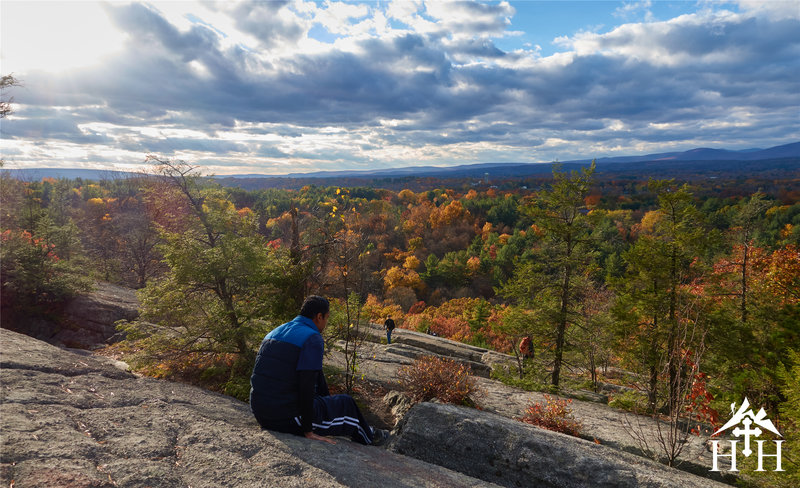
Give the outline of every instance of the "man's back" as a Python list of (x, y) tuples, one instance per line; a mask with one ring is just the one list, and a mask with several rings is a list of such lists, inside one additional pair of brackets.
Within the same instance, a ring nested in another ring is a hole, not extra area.
[(330, 304), (323, 296), (311, 295), (304, 300), (299, 316), (269, 333), (262, 342), (251, 379), (250, 408), (262, 428), (299, 435), (312, 439), (335, 444), (325, 436), (346, 436), (357, 442), (367, 445), (384, 443), (389, 434), (381, 430), (375, 431), (366, 420), (352, 397), (346, 394), (330, 395), (322, 370), (324, 342), (320, 333), (325, 330), (330, 316)]
[(321, 370), (324, 342), (314, 323), (306, 317), (299, 316), (291, 321), (276, 328), (265, 337), (260, 347), (251, 379), (251, 393), (250, 398), (251, 410), (259, 412), (264, 418), (273, 419), (292, 417), (299, 415), (297, 403), (298, 395), (297, 370)]

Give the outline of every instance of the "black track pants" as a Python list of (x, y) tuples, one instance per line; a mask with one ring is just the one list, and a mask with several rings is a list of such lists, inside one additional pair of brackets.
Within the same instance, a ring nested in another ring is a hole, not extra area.
[[(317, 396), (314, 400), (314, 418), (312, 424), (313, 432), (319, 435), (349, 437), (356, 442), (367, 445), (372, 443), (372, 430), (360, 411), (352, 397), (344, 394), (323, 397)], [(300, 417), (289, 419), (273, 420), (257, 419), (262, 427), (271, 430), (299, 435), (303, 435), (300, 425)]]

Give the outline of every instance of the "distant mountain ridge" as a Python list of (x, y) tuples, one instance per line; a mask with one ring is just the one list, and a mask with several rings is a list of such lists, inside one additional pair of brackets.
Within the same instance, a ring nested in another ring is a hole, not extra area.
[(699, 161), (729, 160), (744, 161), (749, 161), (793, 157), (800, 157), (800, 142), (771, 147), (767, 149), (754, 148), (736, 151), (722, 149), (704, 148), (698, 148), (682, 152), (675, 152), (626, 157), (598, 158), (596, 163), (621, 162), (664, 161), (686, 161), (690, 160)]
[[(542, 172), (549, 172), (551, 163), (481, 163), (443, 167), (427, 166), (419, 166), (370, 170), (323, 171), (311, 173), (292, 173), (285, 175), (261, 175), (255, 174), (218, 176), (222, 178), (258, 178), (269, 177), (306, 178), (369, 177), (442, 176), (458, 174), (471, 175), (478, 174), (482, 171), (498, 170), (504, 168), (511, 171), (506, 172), (515, 173), (524, 168), (541, 167)], [(755, 148), (735, 151), (731, 150), (707, 148), (698, 148), (682, 152), (674, 152), (632, 156), (594, 158), (598, 166), (610, 163), (626, 163), (668, 161), (752, 161), (783, 158), (800, 157), (800, 141), (765, 149)], [(561, 161), (560, 164), (590, 164), (592, 158), (575, 160)]]
[[(442, 167), (432, 166), (419, 166), (366, 170), (323, 171), (308, 173), (292, 173), (284, 175), (252, 174), (219, 175), (215, 177), (224, 180), (272, 178), (390, 178), (415, 177), (480, 177), (487, 173), (494, 178), (549, 173), (554, 162), (544, 163), (482, 163)], [(681, 152), (671, 152), (632, 156), (608, 157), (595, 158), (599, 170), (623, 169), (622, 165), (630, 163), (645, 163), (653, 169), (657, 169), (657, 163), (686, 162), (715, 162), (724, 161), (739, 162), (773, 160), (791, 158), (797, 158), (800, 166), (800, 142), (796, 142), (764, 149), (756, 148), (741, 150), (732, 150), (708, 148), (698, 148)], [(24, 179), (59, 178), (80, 178), (93, 180), (123, 178), (141, 175), (140, 173), (105, 170), (67, 168), (41, 168), (21, 169), (5, 168), (1, 170), (13, 176)], [(590, 164), (592, 158), (557, 162), (568, 166)]]

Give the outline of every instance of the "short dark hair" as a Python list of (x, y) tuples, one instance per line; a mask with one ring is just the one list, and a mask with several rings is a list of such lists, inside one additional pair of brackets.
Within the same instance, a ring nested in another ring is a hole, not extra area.
[(330, 305), (328, 300), (322, 296), (312, 295), (306, 298), (300, 310), (300, 315), (312, 319), (319, 313), (325, 314), (329, 313)]

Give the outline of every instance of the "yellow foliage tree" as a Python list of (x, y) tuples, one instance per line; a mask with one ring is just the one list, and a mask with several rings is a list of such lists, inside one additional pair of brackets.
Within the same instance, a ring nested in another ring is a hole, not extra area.
[(487, 221), (483, 226), (482, 228), (481, 235), (482, 240), (485, 241), (487, 240), (489, 236), (493, 229), (493, 227), (492, 223)]
[(471, 275), (472, 274), (473, 274), (478, 271), (478, 270), (480, 266), (480, 258), (476, 256), (473, 256), (468, 259), (467, 264), (467, 268)]
[(387, 290), (387, 291), (393, 288), (403, 286), (405, 287), (419, 289), (422, 285), (422, 281), (418, 273), (415, 271), (395, 266), (387, 270), (384, 280), (384, 284)]
[(402, 204), (413, 204), (417, 203), (417, 197), (414, 192), (408, 189), (403, 189), (398, 194), (398, 198)]
[(638, 226), (638, 230), (642, 233), (646, 234), (650, 234), (654, 233), (659, 223), (659, 222), (663, 220), (663, 213), (657, 210), (653, 210), (646, 213), (641, 220)]
[(363, 307), (362, 311), (371, 322), (382, 323), (386, 318), (391, 317), (398, 323), (402, 320), (403, 314), (401, 306), (389, 301), (380, 301), (375, 295), (369, 294)]
[(434, 209), (431, 213), (429, 220), (432, 228), (434, 229), (451, 225), (455, 222), (470, 215), (468, 211), (464, 209), (460, 201), (454, 200), (448, 204)]
[(412, 255), (406, 258), (404, 262), (403, 267), (408, 270), (414, 270), (418, 269), (421, 264), (421, 262), (416, 256)]

